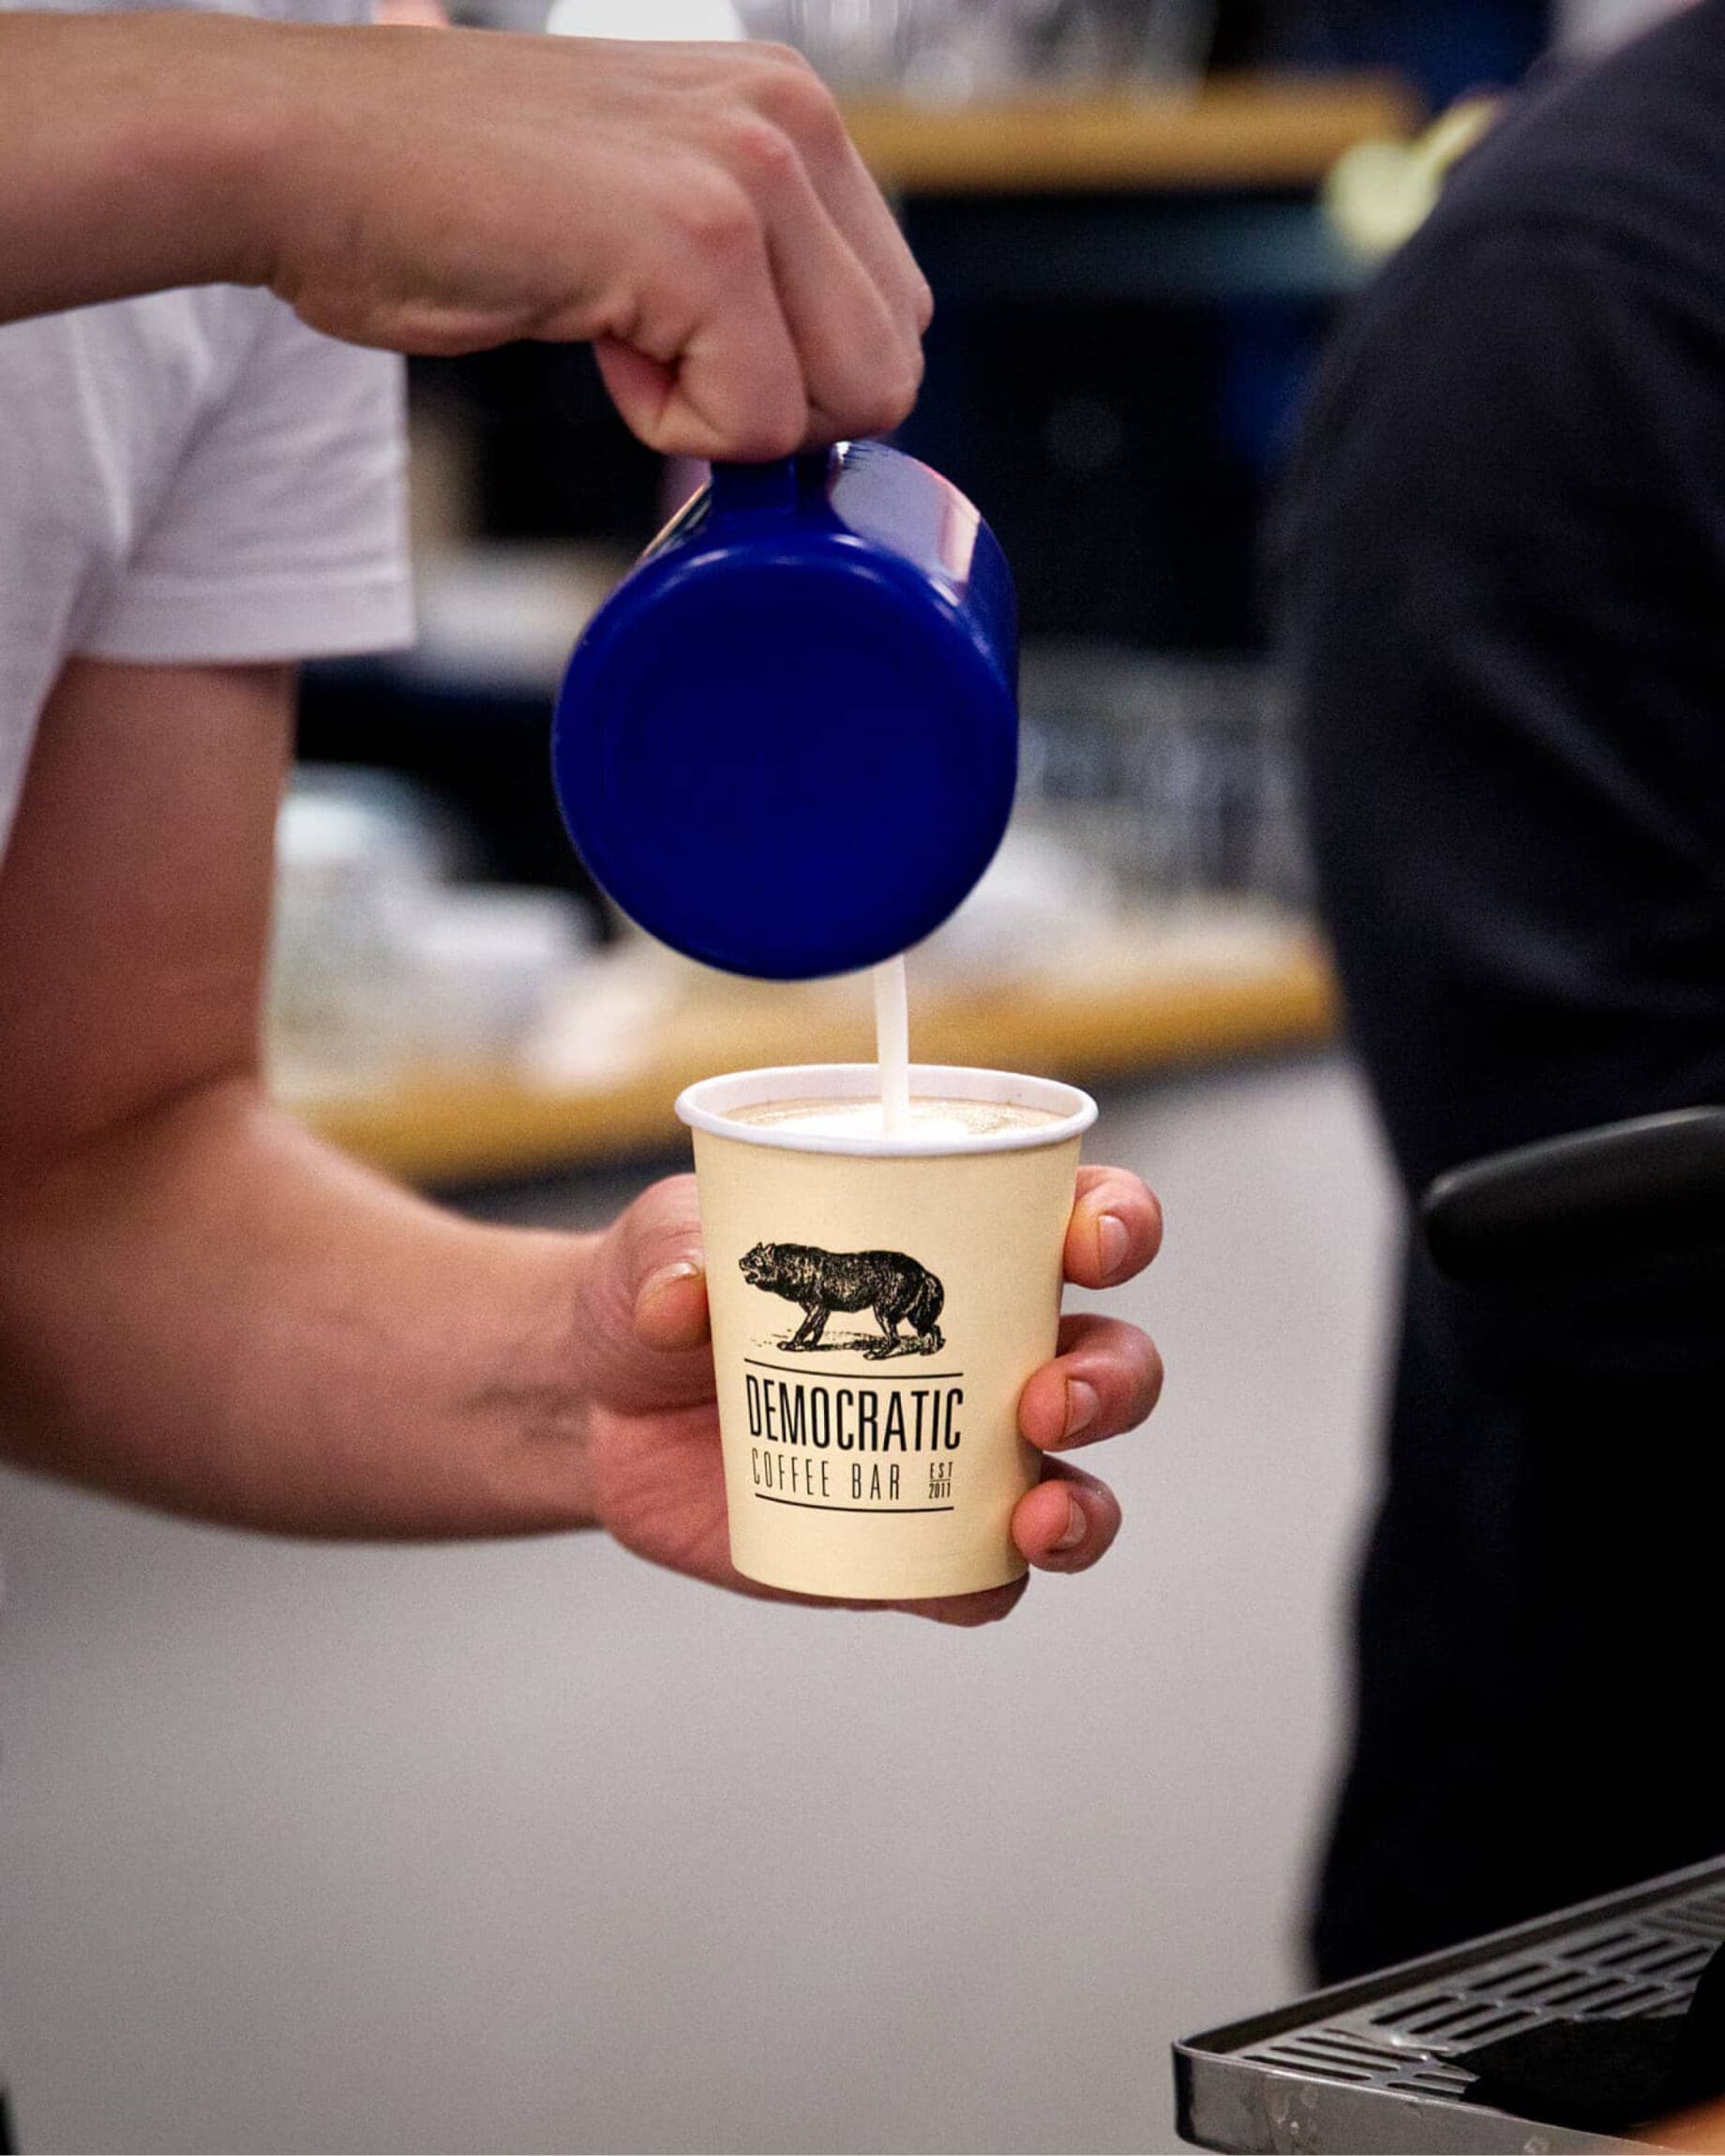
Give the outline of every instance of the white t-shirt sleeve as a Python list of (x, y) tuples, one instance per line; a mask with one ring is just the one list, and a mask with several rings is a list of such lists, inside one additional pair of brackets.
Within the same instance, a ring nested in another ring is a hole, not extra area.
[(4, 849), (42, 704), (68, 657), (185, 664), (282, 662), (388, 649), (412, 642), (413, 623), (407, 552), (402, 363), (392, 355), (341, 344), (312, 332), (268, 291), (204, 286), (0, 325), (0, 855)]
[(267, 293), (227, 293), (225, 299), (248, 302), (254, 334), (218, 404), (193, 431), (122, 569), (76, 639), (78, 652), (98, 658), (182, 663), (285, 660), (377, 651), (412, 642), (413, 623), (407, 558), (402, 367), (394, 355), (338, 343), (314, 332)]

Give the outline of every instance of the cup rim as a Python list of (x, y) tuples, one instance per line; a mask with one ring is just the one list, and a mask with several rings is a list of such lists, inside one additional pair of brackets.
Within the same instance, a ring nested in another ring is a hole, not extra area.
[(771, 1148), (830, 1155), (879, 1158), (966, 1157), (969, 1155), (1039, 1148), (1067, 1143), (1092, 1126), (1099, 1113), (1096, 1102), (1081, 1089), (1059, 1081), (972, 1067), (912, 1064), (909, 1071), (912, 1094), (1042, 1109), (1058, 1117), (1054, 1123), (955, 1139), (916, 1134), (833, 1136), (738, 1123), (728, 1117), (738, 1109), (786, 1100), (860, 1100), (878, 1097), (878, 1067), (871, 1062), (778, 1066), (717, 1075), (687, 1086), (675, 1101), (675, 1113), (685, 1125), (711, 1135)]

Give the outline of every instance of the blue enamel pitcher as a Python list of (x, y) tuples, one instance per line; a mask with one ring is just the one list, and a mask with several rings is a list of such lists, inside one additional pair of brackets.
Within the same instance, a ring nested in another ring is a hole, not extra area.
[(762, 466), (716, 466), (711, 483), (664, 531), (593, 619), (571, 655), (552, 730), (554, 782), (568, 831), (595, 879), (631, 919), (683, 954), (739, 974), (805, 980), (866, 966), (907, 950), (941, 923), (972, 888), (997, 849), (1009, 817), (1016, 774), (1016, 619), (1012, 580), (998, 545), (968, 500), (931, 469), (882, 444), (860, 442)]

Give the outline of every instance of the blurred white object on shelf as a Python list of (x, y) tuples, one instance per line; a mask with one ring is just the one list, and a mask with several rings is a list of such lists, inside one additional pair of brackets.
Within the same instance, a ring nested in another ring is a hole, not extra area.
[(1018, 984), (1093, 981), (1105, 985), (1139, 976), (1149, 958), (1166, 980), (1250, 978), (1287, 966), (1310, 947), (1311, 932), (1303, 915), (1260, 891), (1194, 890), (1171, 902), (1123, 883), (1108, 865), (1109, 846), (1086, 849), (1076, 832), (1069, 837), (1026, 819), (1013, 824), (988, 871), (960, 907), (915, 953), (913, 978), (938, 991), (988, 993)]
[(982, 878), (951, 919), (918, 949), (915, 963), (918, 977), (978, 987), (1033, 975), (1058, 966), (1106, 929), (1116, 911), (1118, 893), (1112, 876), (1074, 846), (1047, 832), (1014, 825)]
[(275, 920), (266, 1027), (272, 1084), (290, 1098), (386, 1087), (409, 1072), (511, 1067), (525, 1057), (565, 988), (586, 965), (593, 933), (585, 910), (566, 893), (455, 884), (447, 880), (459, 850), (444, 818), (419, 789), (385, 774), (331, 767), (301, 767), (278, 818)]
[[(689, 964), (633, 930), (553, 993), (542, 1020), (524, 1046), (518, 1070), (526, 1085), (543, 1091), (596, 1091), (623, 1083), (648, 1061), (688, 993)], [(731, 990), (742, 984), (723, 976)]]
[(920, 7), (910, 0), (742, 0), (742, 18), (751, 37), (795, 45), (828, 82), (840, 86), (879, 85), (898, 80), (914, 49), (916, 29), (928, 27), (931, 18), (945, 18), (954, 12), (950, 0), (926, 0)]
[(953, 104), (1040, 85), (1187, 82), (1202, 70), (1213, 35), (1214, 0), (738, 0), (749, 35), (796, 45), (831, 83), (848, 90), (895, 90), (930, 102)]
[(400, 1034), (399, 991), (412, 916), (442, 865), (429, 825), (417, 822), (399, 794), (338, 773), (308, 771), (298, 775), (278, 815), (273, 943), (268, 996), (268, 1049), (276, 1080), (293, 1088), (315, 1071), (348, 1084), (382, 1083), (398, 1059)]
[(492, 543), (433, 553), (415, 563), (417, 637), (413, 650), (396, 664), (409, 676), (423, 675), (444, 687), (455, 683), (535, 694), (555, 692), (575, 642), (629, 565), (625, 552), (602, 546), (509, 545)]
[(743, 25), (731, 0), (555, 0), (545, 23), (548, 34), (650, 41), (728, 41), (744, 37)]
[(411, 928), (404, 982), (411, 1009), (407, 1028), (419, 1068), (507, 1068), (527, 1052), (566, 982), (579, 970), (592, 939), (585, 915), (575, 900), (561, 891), (466, 886), (427, 893)]

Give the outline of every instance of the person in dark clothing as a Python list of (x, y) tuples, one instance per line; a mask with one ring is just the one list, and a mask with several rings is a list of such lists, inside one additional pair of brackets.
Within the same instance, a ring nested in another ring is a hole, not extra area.
[[(1297, 690), (1313, 855), (1355, 1033), (1410, 1199), (1440, 1170), (1505, 1146), (1638, 1114), (1725, 1100), (1725, 0), (1704, 0), (1600, 66), (1538, 88), (1459, 168), (1434, 215), (1362, 298), (1325, 363), (1290, 478), (1280, 535), (1284, 639)], [(1725, 1789), (1683, 1762), (1711, 1739), (1725, 1625), (1725, 1260), (1710, 1255), (1631, 1266), (1608, 1249), (1578, 1253), (1574, 1277), (1464, 1295), (1408, 1250), (1386, 1484), (1361, 1583), (1357, 1740), (1323, 1873), (1314, 1937), (1321, 1977), (1332, 1982), (1725, 1849)]]

